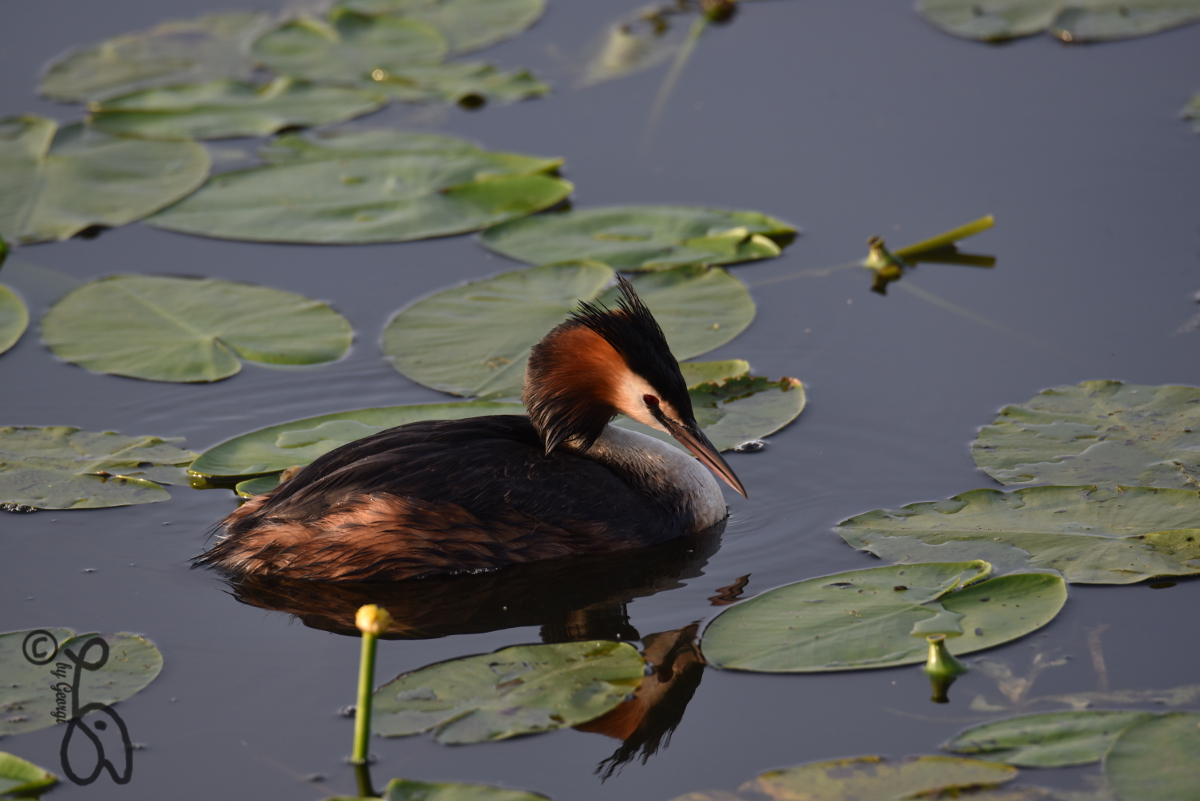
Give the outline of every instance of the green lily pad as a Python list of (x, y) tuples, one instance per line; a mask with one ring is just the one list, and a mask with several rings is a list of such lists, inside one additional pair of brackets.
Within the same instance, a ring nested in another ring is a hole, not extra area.
[[(486, 785), (459, 783), (430, 783), (404, 779), (393, 779), (384, 790), (382, 796), (383, 801), (548, 801), (545, 796), (525, 791), (511, 790)], [(327, 801), (366, 801), (357, 797), (353, 799), (337, 797)]]
[(685, 265), (720, 265), (775, 257), (797, 231), (791, 225), (756, 212), (730, 211), (703, 207), (642, 205), (607, 207), (535, 216), (490, 228), (481, 236), (482, 245), (511, 258), (537, 265), (585, 259), (595, 260), (621, 271), (657, 271)]
[(187, 484), (185, 468), (196, 455), (171, 444), (182, 440), (166, 440), (150, 436), (134, 437), (108, 432), (85, 432), (69, 427), (0, 427), (0, 504), (47, 509), (98, 508), (165, 501), (171, 497), (159, 484)]
[(310, 126), (342, 121), (374, 111), (384, 105), (385, 100), (379, 93), (340, 87), (322, 86), (282, 77), (263, 85), (231, 80), (147, 90), (117, 97), (92, 105), (90, 122), (93, 127), (115, 134), (157, 139), (204, 139), (268, 135), (286, 127)]
[(436, 28), (448, 41), (452, 53), (459, 54), (481, 49), (521, 33), (539, 19), (544, 12), (545, 0), (340, 0), (335, 7), (352, 10), (364, 14), (392, 14), (422, 21)]
[(248, 46), (262, 31), (269, 21), (269, 15), (247, 12), (235, 12), (163, 23), (148, 30), (120, 36), (65, 55), (51, 63), (42, 78), (40, 92), (52, 98), (65, 101), (95, 100), (149, 88), (209, 81), (226, 78), (249, 79), (254, 69)]
[(14, 346), (27, 328), (29, 318), (27, 309), (19, 297), (10, 288), (0, 284), (0, 355)]
[(58, 781), (57, 777), (52, 773), (25, 760), (5, 752), (0, 752), (0, 795), (19, 793), (26, 794), (53, 784)]
[(1093, 381), (1044, 391), (1025, 404), (1006, 407), (992, 424), (982, 429), (972, 448), (976, 464), (999, 482), (1008, 485), (1028, 483), (1132, 485), (1200, 489), (1200, 387), (1131, 385), (1113, 381)]
[(561, 165), (562, 160), (483, 151), (464, 141), (451, 147), (450, 138), (391, 131), (361, 131), (288, 138), (263, 152), (268, 165), (216, 176), (195, 194), (149, 219), (148, 224), (170, 230), (230, 239), (311, 243), (358, 243), (403, 241), (468, 232), (538, 211), (564, 199), (573, 190), (570, 182), (545, 174)]
[(1129, 725), (1152, 715), (1148, 713), (1086, 710), (1025, 715), (987, 723), (965, 730), (943, 745), (946, 750), (961, 754), (985, 755), (989, 758), (1017, 766), (1032, 767), (1059, 767), (1086, 764), (1099, 761), (1112, 743)]
[(239, 482), (235, 485), (234, 490), (239, 496), (248, 498), (267, 493), (277, 487), (280, 483), (281, 473), (272, 473), (267, 475), (249, 479)]
[(490, 741), (577, 725), (595, 719), (615, 707), (640, 686), (646, 665), (636, 649), (627, 643), (591, 641), (509, 647), (493, 653), (450, 660), (402, 675), (378, 689), (373, 696), (372, 730), (385, 736), (403, 736), (434, 729), (434, 738), (443, 743), (464, 743)]
[(214, 279), (128, 275), (95, 280), (75, 289), (58, 302), (42, 319), (42, 336), (48, 346), (61, 358), (94, 371), (156, 381), (185, 382), (217, 381), (240, 372), (242, 359), (271, 364), (307, 365), (337, 360), (348, 350), (353, 335), (349, 323), (327, 305), (285, 291)]
[(1200, 798), (1200, 713), (1177, 712), (1147, 718), (1134, 723), (1124, 730), (1104, 756), (1104, 773), (1110, 785), (1122, 801), (1193, 801)]
[(415, 65), (394, 73), (381, 70), (372, 76), (371, 88), (394, 100), (417, 103), (457, 103), (470, 107), (478, 106), (485, 102), (508, 103), (543, 95), (550, 91), (550, 87), (537, 79), (528, 70), (500, 71), (492, 65), (480, 62), (451, 62), (434, 65)]
[(744, 360), (737, 359), (730, 360), (703, 362), (680, 362), (679, 366), (687, 387), (693, 388), (702, 384), (713, 383), (720, 384), (729, 379), (748, 375), (750, 368), (749, 363)]
[(279, 74), (317, 81), (359, 81), (368, 79), (375, 70), (401, 71), (407, 65), (439, 63), (447, 53), (447, 43), (434, 27), (417, 20), (388, 16), (370, 16), (336, 8), (326, 19), (305, 16), (289, 21), (260, 37), (252, 46), (253, 55), (267, 68)]
[(820, 672), (896, 666), (924, 662), (928, 649), (926, 635), (947, 634), (947, 648), (958, 656), (998, 645), (1039, 629), (1053, 619), (1066, 601), (1065, 583), (1055, 574), (1015, 574), (983, 580), (992, 569), (988, 562), (978, 561), (893, 565), (824, 576), (781, 587), (727, 608), (706, 627), (700, 644), (708, 664), (716, 668), (772, 672)]
[[(16, 631), (0, 635), (0, 672), (5, 677), (0, 687), (0, 736), (29, 732), (47, 728), (65, 720), (71, 713), (70, 691), (66, 693), (65, 708), (61, 707), (54, 686), (65, 682), (72, 687), (81, 704), (96, 703), (110, 705), (133, 696), (157, 677), (164, 659), (152, 642), (140, 636), (124, 633), (108, 635), (78, 634), (67, 628)], [(93, 664), (101, 660), (104, 648), (88, 642), (97, 637), (103, 639), (108, 648), (107, 660), (96, 670), (80, 670), (76, 687), (74, 664), (64, 651), (69, 649), (75, 656)]]
[(68, 238), (90, 226), (119, 226), (145, 217), (194, 191), (208, 175), (209, 161), (206, 149), (196, 142), (155, 142), (116, 137), (75, 124), (61, 129), (54, 120), (28, 115), (0, 120), (0, 205), (0, 236), (24, 244)]
[(866, 756), (817, 762), (765, 773), (741, 786), (736, 793), (720, 791), (690, 793), (677, 797), (674, 801), (808, 801), (894, 801), (901, 799), (953, 797), (972, 789), (1000, 785), (1015, 778), (1018, 772), (1011, 766), (978, 760), (924, 755), (895, 761), (876, 756)]
[(843, 521), (836, 530), (849, 544), (889, 560), (909, 563), (971, 557), (985, 558), (1004, 571), (1034, 568), (1057, 570), (1072, 583), (1129, 584), (1157, 576), (1190, 575), (1200, 572), (1200, 497), (1195, 491), (1134, 487), (1100, 490), (1093, 486), (1076, 487), (1034, 487), (1007, 493), (988, 489), (973, 490), (944, 501), (911, 504), (898, 510), (877, 510)]
[(1200, 0), (1010, 0), (918, 0), (917, 9), (930, 22), (944, 31), (964, 38), (993, 41), (1015, 38), (1046, 31), (1067, 42), (1092, 42), (1139, 37), (1200, 21)]
[[(609, 267), (591, 261), (546, 265), (517, 271), (449, 289), (415, 303), (394, 316), (384, 332), (383, 350), (397, 370), (413, 380), (446, 393), (484, 398), (519, 397), (529, 350), (584, 300), (615, 304), (616, 290), (609, 287), (615, 274)], [(751, 323), (755, 306), (744, 286), (724, 270), (687, 267), (633, 279), (634, 288), (659, 321), (677, 359), (691, 358), (727, 343)]]
[(344, 444), (392, 427), (425, 420), (444, 419), (460, 419), (484, 415), (525, 413), (521, 404), (481, 402), (477, 401), (374, 408), (328, 414), (275, 425), (228, 440), (205, 451), (190, 465), (189, 472), (200, 476), (223, 477), (252, 476), (278, 472), (293, 466), (304, 465)]

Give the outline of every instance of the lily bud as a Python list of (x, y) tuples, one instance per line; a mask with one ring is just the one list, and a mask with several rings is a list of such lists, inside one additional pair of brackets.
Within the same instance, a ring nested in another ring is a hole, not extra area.
[(375, 636), (380, 636), (388, 630), (392, 621), (392, 617), (385, 608), (372, 604), (359, 607), (356, 616), (356, 626), (361, 632)]

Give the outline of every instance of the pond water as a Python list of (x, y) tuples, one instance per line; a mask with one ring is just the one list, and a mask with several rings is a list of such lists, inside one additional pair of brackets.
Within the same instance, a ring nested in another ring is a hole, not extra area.
[[(1125, 43), (1067, 47), (1045, 36), (993, 47), (944, 36), (897, 2), (747, 2), (732, 22), (705, 34), (652, 131), (647, 127), (663, 68), (577, 91), (584, 56), (605, 25), (635, 5), (555, 0), (534, 29), (483, 54), (504, 67), (527, 66), (555, 87), (548, 98), (475, 111), (395, 105), (366, 120), (461, 135), (494, 149), (565, 158), (575, 206), (644, 202), (707, 204), (758, 210), (800, 225), (804, 233), (779, 259), (731, 268), (752, 290), (759, 316), (745, 333), (707, 358), (748, 358), (757, 374), (804, 380), (809, 408), (761, 452), (727, 455), (750, 499), (726, 492), (732, 515), (719, 542), (698, 543), (691, 554), (627, 554), (627, 565), (576, 565), (509, 591), (520, 609), (434, 638), (380, 643), (379, 681), (432, 662), (539, 640), (556, 626), (589, 626), (634, 637), (679, 629), (718, 612), (708, 598), (748, 574), (747, 594), (817, 575), (881, 564), (844, 544), (830, 528), (851, 515), (998, 485), (973, 466), (968, 442), (1003, 404), (1024, 402), (1043, 388), (1101, 378), (1156, 385), (1200, 382), (1200, 332), (1174, 333), (1195, 311), (1200, 279), (1200, 141), (1176, 112), (1200, 87), (1200, 25)], [(354, 793), (349, 754), (352, 724), (338, 709), (353, 702), (359, 642), (237, 600), (215, 574), (188, 569), (212, 525), (236, 505), (231, 493), (173, 488), (167, 503), (116, 509), (0, 516), (0, 631), (44, 627), (144, 633), (165, 655), (162, 676), (118, 708), (139, 748), (129, 784), (59, 785), (54, 798), (302, 799)], [(73, 282), (123, 272), (209, 276), (258, 283), (328, 300), (354, 324), (358, 340), (344, 361), (314, 369), (246, 368), (234, 378), (210, 385), (168, 385), (96, 374), (56, 361), (32, 331), (0, 361), (0, 425), (57, 425), (185, 438), (194, 451), (272, 423), (345, 409), (437, 401), (443, 397), (401, 377), (380, 357), (379, 334), (393, 311), (442, 287), (518, 267), (465, 237), (393, 245), (332, 247), (245, 244), (185, 236), (134, 224), (85, 239), (21, 248), (2, 272), (38, 317)], [(913, 668), (806, 676), (768, 676), (705, 670), (667, 746), (601, 780), (594, 771), (620, 744), (603, 735), (570, 730), (485, 745), (444, 747), (425, 736), (373, 741), (374, 777), (484, 782), (537, 791), (559, 801), (613, 798), (664, 801), (688, 791), (735, 787), (766, 769), (843, 756), (930, 754), (963, 727), (1009, 713), (973, 711), (972, 699), (1007, 704), (993, 679), (975, 669), (952, 688), (948, 705), (930, 704), (927, 678)], [(1165, 586), (1072, 587), (1065, 611), (1041, 632), (984, 654), (1022, 676), (1048, 661), (1028, 695), (1168, 688), (1200, 681), (1200, 581)], [(39, 68), (68, 47), (228, 6), (211, 0), (7, 3), (0, 28), (0, 108), (72, 121), (80, 111), (34, 97)], [(964, 249), (998, 256), (994, 270), (926, 264), (880, 297), (861, 268), (815, 277), (801, 272), (863, 258), (870, 234), (906, 245), (991, 212), (998, 224)], [(54, 728), (7, 739), (0, 747), (58, 772), (61, 731)], [(1026, 783), (1086, 789), (1099, 768), (1025, 772)], [(554, 598), (594, 571), (602, 578), (579, 593), (589, 613), (562, 608)], [(431, 600), (411, 593), (413, 610), (454, 603), (455, 590)]]

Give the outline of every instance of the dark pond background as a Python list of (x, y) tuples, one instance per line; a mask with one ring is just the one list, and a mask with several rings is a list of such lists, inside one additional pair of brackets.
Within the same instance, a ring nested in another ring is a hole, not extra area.
[[(751, 498), (729, 497), (732, 514), (719, 551), (689, 567), (673, 588), (629, 603), (629, 622), (643, 635), (679, 628), (717, 612), (706, 599), (747, 573), (750, 591), (879, 562), (846, 546), (830, 529), (849, 515), (995, 485), (970, 461), (969, 441), (1003, 404), (1023, 402), (1045, 387), (1095, 379), (1187, 384), (1200, 382), (1200, 332), (1173, 333), (1200, 308), (1200, 139), (1176, 115), (1200, 86), (1200, 25), (1124, 43), (1067, 47), (1045, 36), (993, 47), (946, 37), (917, 17), (909, 2), (747, 1), (733, 23), (705, 35), (650, 138), (646, 124), (664, 69), (575, 91), (586, 51), (608, 22), (636, 4), (552, 0), (546, 17), (525, 35), (480, 55), (505, 67), (529, 66), (556, 88), (549, 98), (477, 111), (401, 106), (369, 119), (470, 137), (492, 149), (565, 156), (577, 206), (633, 202), (696, 203), (758, 210), (791, 221), (805, 232), (778, 260), (733, 268), (760, 306), (753, 326), (710, 358), (748, 358), (758, 374), (797, 376), (808, 386), (810, 407), (761, 453), (729, 455)], [(187, 569), (211, 525), (235, 506), (231, 493), (174, 488), (168, 503), (121, 509), (0, 516), (0, 630), (47, 627), (144, 633), (162, 649), (166, 668), (150, 687), (117, 707), (139, 749), (129, 785), (59, 786), (54, 798), (309, 799), (352, 793), (351, 722), (337, 711), (353, 701), (359, 643), (235, 601), (212, 574)], [(380, 358), (378, 335), (393, 310), (445, 286), (520, 266), (484, 252), (470, 237), (383, 246), (317, 247), (245, 244), (195, 238), (133, 225), (84, 240), (22, 248), (0, 276), (24, 295), (36, 319), (74, 281), (123, 272), (202, 275), (260, 283), (328, 300), (354, 324), (358, 337), (350, 357), (325, 368), (277, 370), (254, 367), (214, 385), (166, 385), (94, 374), (55, 361), (32, 330), (0, 362), (0, 423), (185, 436), (195, 451), (267, 424), (344, 409), (434, 401), (442, 397), (402, 378)], [(663, 801), (692, 790), (732, 788), (766, 769), (845, 755), (938, 753), (938, 744), (968, 724), (1008, 714), (972, 712), (975, 696), (1002, 703), (994, 682), (977, 669), (953, 687), (950, 705), (932, 705), (926, 678), (916, 668), (780, 678), (707, 670), (668, 748), (602, 783), (592, 772), (619, 744), (606, 736), (570, 731), (468, 747), (441, 747), (426, 737), (374, 741), (375, 777), (490, 782), (544, 793), (557, 801), (619, 798)], [(1023, 676), (1036, 656), (1072, 659), (1042, 673), (1030, 695), (1091, 691), (1101, 685), (1086, 638), (1097, 629), (1111, 689), (1166, 688), (1200, 681), (1200, 582), (1172, 586), (1072, 587), (1064, 613), (1041, 633), (985, 654)], [(81, 111), (34, 97), (38, 70), (62, 50), (167, 20), (232, 7), (225, 2), (46, 0), (0, 6), (0, 117), (30, 111), (72, 122)], [(965, 248), (998, 256), (995, 270), (926, 264), (881, 298), (862, 269), (798, 278), (799, 272), (861, 258), (870, 234), (907, 244), (991, 212), (998, 225)], [(432, 662), (541, 639), (537, 625), (380, 646), (379, 680)], [(58, 728), (6, 739), (0, 747), (60, 773)], [(1023, 774), (1028, 783), (1085, 788), (1094, 767)], [(905, 290), (904, 283), (971, 313), (966, 317)], [(244, 142), (213, 147), (228, 160)]]

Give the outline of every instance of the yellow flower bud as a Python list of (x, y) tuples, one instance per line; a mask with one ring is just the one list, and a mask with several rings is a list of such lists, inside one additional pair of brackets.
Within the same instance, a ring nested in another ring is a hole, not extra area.
[(380, 636), (388, 630), (392, 621), (392, 617), (385, 608), (371, 604), (360, 607), (356, 615), (356, 627), (365, 634)]

